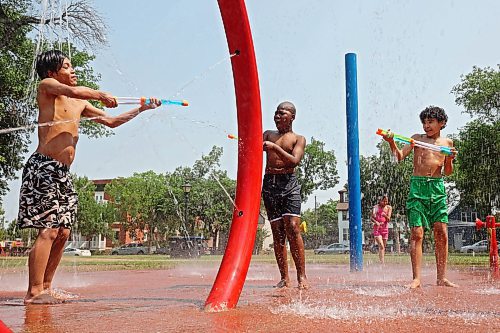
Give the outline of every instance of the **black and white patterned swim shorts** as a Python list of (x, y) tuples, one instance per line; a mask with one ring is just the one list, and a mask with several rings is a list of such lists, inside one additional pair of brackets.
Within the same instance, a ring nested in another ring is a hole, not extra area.
[(17, 224), (19, 228), (57, 228), (62, 227), (70, 229), (72, 225), (76, 222), (76, 218), (78, 199), (70, 177), (69, 167), (54, 159), (35, 152), (28, 160), (23, 170), (22, 181), (20, 192), (18, 220)]

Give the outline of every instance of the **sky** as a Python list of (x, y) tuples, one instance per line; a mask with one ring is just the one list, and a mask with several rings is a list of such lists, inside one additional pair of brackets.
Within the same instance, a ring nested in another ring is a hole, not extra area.
[[(474, 67), (494, 67), (500, 62), (498, 36), (500, 29), (500, 1), (494, 0), (418, 0), (354, 1), (315, 0), (309, 1), (287, 0), (247, 0), (246, 4), (251, 26), (259, 75), (264, 130), (274, 128), (273, 113), (280, 101), (289, 100), (296, 104), (297, 114), (293, 129), (310, 141), (311, 136), (324, 142), (327, 149), (335, 152), (340, 181), (334, 189), (314, 193), (302, 208), (314, 208), (314, 196), (320, 205), (330, 199), (338, 199), (338, 191), (347, 181), (347, 147), (345, 96), (345, 53), (357, 53), (360, 155), (377, 154), (376, 144), (381, 140), (375, 133), (377, 128), (390, 128), (396, 133), (408, 136), (422, 131), (418, 115), (427, 105), (443, 106), (449, 117), (448, 125), (441, 134), (454, 134), (471, 119), (455, 104), (451, 89)], [(90, 139), (81, 135), (72, 171), (78, 175), (96, 179), (123, 177), (150, 170), (160, 173), (173, 171), (177, 166), (190, 166), (204, 154), (208, 154), (213, 146), (223, 147), (222, 168), (227, 170), (230, 177), (236, 178), (237, 158), (237, 143), (227, 138), (227, 134), (237, 134), (236, 110), (231, 67), (226, 40), (216, 0), (174, 0), (164, 1), (106, 0), (92, 3), (108, 25), (108, 45), (95, 51), (96, 58), (92, 65), (95, 71), (101, 74), (100, 88), (117, 96), (150, 96), (185, 99), (191, 103), (188, 108), (164, 107), (146, 112), (115, 130), (115, 135), (108, 138)], [(9, 182), (10, 191), (4, 198), (3, 206), (8, 222), (17, 216), (20, 180)], [(126, 111), (128, 107), (107, 110), (113, 115)], [(37, 147), (35, 141), (30, 147), (31, 152)]]

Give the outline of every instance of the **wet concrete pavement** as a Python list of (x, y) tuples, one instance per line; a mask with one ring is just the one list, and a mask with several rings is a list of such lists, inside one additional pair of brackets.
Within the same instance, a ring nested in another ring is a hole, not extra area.
[(487, 270), (476, 271), (449, 269), (449, 278), (460, 285), (459, 289), (435, 286), (435, 265), (426, 266), (423, 271), (423, 287), (413, 292), (404, 287), (411, 275), (410, 265), (369, 265), (362, 272), (350, 273), (348, 265), (311, 264), (307, 265), (308, 275), (312, 288), (306, 291), (291, 288), (280, 290), (273, 288), (279, 277), (276, 266), (268, 263), (252, 263), (237, 309), (220, 313), (207, 313), (203, 311), (204, 302), (209, 293), (218, 269), (218, 263), (193, 263), (189, 265), (163, 270), (134, 271), (58, 272), (53, 286), (81, 296), (58, 305), (22, 305), (27, 280), (26, 271), (1, 273), (0, 300), (0, 319), (15, 332), (266, 332), (500, 332), (500, 282), (487, 280)]

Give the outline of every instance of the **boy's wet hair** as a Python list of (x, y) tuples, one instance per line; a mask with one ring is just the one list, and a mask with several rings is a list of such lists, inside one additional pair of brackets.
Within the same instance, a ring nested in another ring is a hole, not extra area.
[(442, 129), (446, 127), (446, 125), (448, 118), (443, 108), (442, 108), (435, 106), (429, 106), (421, 112), (419, 116), (422, 123), (424, 123), (425, 119), (435, 119), (439, 122), (444, 122), (442, 127), (440, 128)]
[(60, 70), (63, 64), (64, 60), (67, 56), (62, 52), (58, 50), (51, 50), (45, 52), (38, 55), (36, 59), (36, 65), (35, 67), (38, 75), (42, 80), (48, 77), (48, 72), (50, 71), (55, 73)]

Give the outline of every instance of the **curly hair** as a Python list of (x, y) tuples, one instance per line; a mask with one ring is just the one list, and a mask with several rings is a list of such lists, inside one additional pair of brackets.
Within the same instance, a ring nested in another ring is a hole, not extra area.
[(435, 119), (439, 122), (444, 122), (442, 127), (440, 128), (442, 129), (446, 127), (446, 122), (447, 124), (448, 117), (445, 112), (444, 109), (436, 106), (429, 106), (422, 111), (419, 116), (422, 123), (424, 123), (425, 119)]

